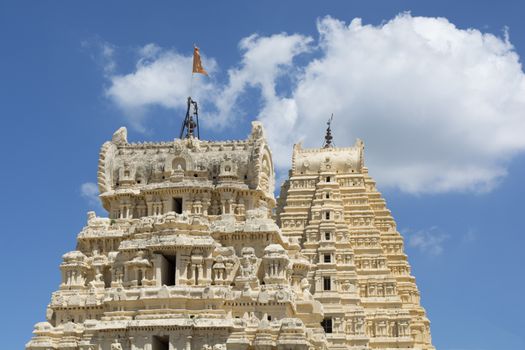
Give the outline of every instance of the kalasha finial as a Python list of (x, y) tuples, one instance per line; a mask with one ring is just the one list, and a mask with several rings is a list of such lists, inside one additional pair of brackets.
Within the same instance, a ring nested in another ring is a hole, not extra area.
[[(198, 106), (196, 101), (192, 100), (192, 98), (188, 96), (187, 105), (187, 110), (186, 114), (185, 119), (181, 128), (179, 139), (196, 137), (200, 139), (200, 133), (198, 115)], [(195, 135), (195, 130), (196, 132), (197, 135)]]
[(329, 148), (333, 147), (332, 143), (333, 137), (331, 133), (331, 125), (333, 118), (333, 112), (332, 114), (328, 121), (327, 122), (327, 127), (324, 144), (323, 143), (323, 148)]

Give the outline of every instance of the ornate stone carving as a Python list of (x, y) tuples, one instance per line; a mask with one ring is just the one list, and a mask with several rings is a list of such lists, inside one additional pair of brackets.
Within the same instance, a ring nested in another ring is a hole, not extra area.
[(283, 186), (277, 209), (274, 197), (274, 172), (272, 158), (261, 123), (254, 122), (247, 140), (213, 142), (189, 138), (170, 142), (128, 143), (126, 128), (121, 128), (101, 147), (98, 180), (101, 202), (110, 215), (105, 219), (88, 212), (87, 224), (78, 235), (76, 250), (65, 254), (61, 264), (62, 282), (58, 291), (54, 292), (46, 313), (47, 322), (37, 323), (27, 350), (56, 349), (166, 350), (170, 349), (247, 350), (389, 349), (394, 348), (432, 350), (428, 320), (419, 304), (419, 294), (402, 248), (403, 242), (387, 209), (363, 163), (363, 144), (359, 141), (351, 148), (303, 149), (301, 145), (294, 146), (291, 176)]

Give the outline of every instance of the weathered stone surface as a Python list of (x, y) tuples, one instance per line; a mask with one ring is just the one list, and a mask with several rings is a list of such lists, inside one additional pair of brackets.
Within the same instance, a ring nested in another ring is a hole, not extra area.
[(119, 129), (101, 148), (98, 179), (101, 200), (110, 218), (100, 218), (89, 212), (87, 224), (78, 235), (76, 250), (63, 254), (61, 286), (53, 295), (46, 314), (47, 321), (37, 323), (27, 349), (131, 350), (314, 349), (432, 349), (428, 320), (419, 303), (419, 294), (403, 251), (403, 241), (385, 204), (364, 166), (362, 141), (349, 148), (304, 149), (299, 145), (294, 148), (293, 164), (289, 179), (284, 184), (277, 204), (274, 197), (274, 175), (272, 159), (261, 124), (255, 121), (248, 139), (240, 141), (209, 142), (191, 138), (171, 142), (129, 144), (125, 128)]

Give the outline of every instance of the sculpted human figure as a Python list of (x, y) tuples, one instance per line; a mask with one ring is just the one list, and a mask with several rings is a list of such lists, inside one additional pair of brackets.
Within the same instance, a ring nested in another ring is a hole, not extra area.
[(300, 286), (303, 293), (304, 298), (307, 299), (312, 299), (312, 295), (310, 291), (310, 285), (309, 281), (305, 278), (304, 277), (301, 281), (301, 282)]
[(254, 249), (250, 247), (245, 247), (241, 250), (241, 254), (242, 256), (240, 262), (241, 276), (250, 278), (255, 276), (255, 267), (254, 265), (256, 261), (256, 258), (254, 253)]

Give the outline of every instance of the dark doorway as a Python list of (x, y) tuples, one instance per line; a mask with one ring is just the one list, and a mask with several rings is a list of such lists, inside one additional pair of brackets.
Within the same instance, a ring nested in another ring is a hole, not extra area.
[(330, 318), (325, 318), (321, 323), (321, 325), (326, 333), (331, 333), (333, 332), (332, 325), (332, 319)]
[(174, 198), (173, 207), (175, 212), (179, 214), (182, 214), (183, 206), (183, 199), (179, 197), (175, 197), (177, 198)]
[(323, 289), (326, 291), (331, 290), (331, 278), (329, 277), (323, 277)]
[(175, 279), (176, 271), (176, 256), (172, 256), (162, 255), (161, 258), (161, 284), (168, 286), (172, 286), (176, 284), (176, 277)]
[(152, 339), (152, 350), (169, 350), (169, 337), (167, 336), (153, 336)]

